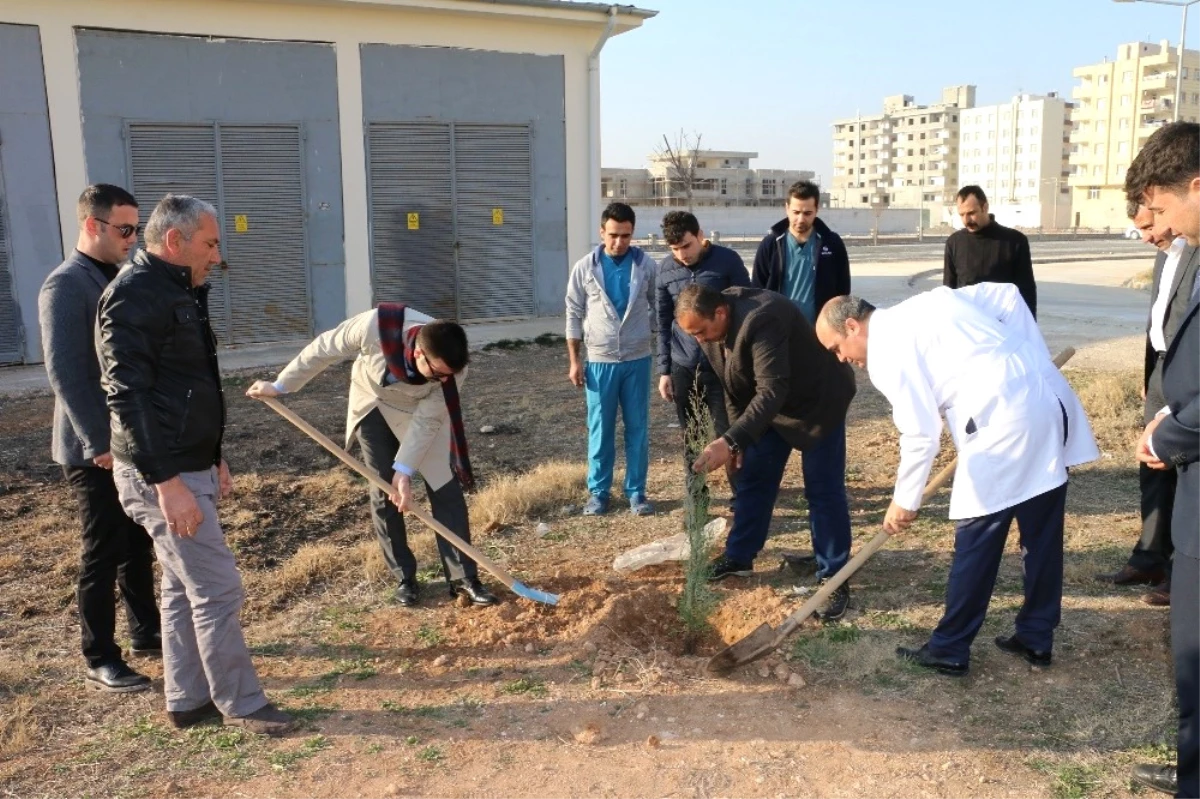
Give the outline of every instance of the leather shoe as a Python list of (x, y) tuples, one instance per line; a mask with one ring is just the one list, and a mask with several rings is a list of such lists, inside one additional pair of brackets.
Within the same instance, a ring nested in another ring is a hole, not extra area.
[(153, 636), (145, 639), (134, 639), (131, 644), (131, 651), (133, 655), (148, 657), (157, 657), (161, 658), (163, 653), (161, 634), (154, 634)]
[(1110, 574), (1099, 574), (1095, 576), (1098, 581), (1111, 583), (1118, 586), (1131, 585), (1154, 585), (1164, 580), (1167, 575), (1162, 568), (1155, 568), (1148, 570), (1140, 570), (1127, 564), (1118, 571)]
[(1050, 666), (1052, 662), (1052, 652), (1035, 650), (1027, 646), (1016, 637), (1018, 636), (1014, 635), (1010, 637), (997, 636), (994, 640), (996, 646), (1004, 652), (1021, 656), (1031, 665), (1042, 667)]
[(1139, 764), (1132, 769), (1131, 777), (1133, 782), (1171, 795), (1176, 795), (1178, 791), (1178, 784), (1177, 767), (1152, 764)]
[(419, 588), (416, 579), (406, 579), (401, 581), (394, 594), (395, 601), (400, 605), (406, 607), (412, 607), (419, 604)]
[(85, 678), (85, 684), (93, 689), (111, 693), (129, 693), (147, 690), (151, 687), (151, 680), (146, 676), (135, 671), (123, 662), (119, 661), (88, 669)]
[(905, 647), (897, 647), (896, 654), (899, 658), (948, 676), (962, 677), (967, 675), (969, 667), (967, 663), (962, 663), (939, 657), (929, 652), (927, 644), (917, 649)]
[(496, 604), (499, 600), (483, 584), (478, 578), (450, 583), (450, 591), (452, 598), (461, 595), (467, 597), (471, 603), (481, 606), (488, 606)]
[(1159, 607), (1170, 607), (1170, 577), (1168, 576), (1164, 581), (1152, 587), (1150, 591), (1142, 595), (1141, 600), (1148, 605)]
[(194, 726), (210, 719), (220, 718), (222, 714), (211, 700), (199, 707), (189, 710), (175, 711), (167, 710), (167, 717), (172, 726), (179, 730)]

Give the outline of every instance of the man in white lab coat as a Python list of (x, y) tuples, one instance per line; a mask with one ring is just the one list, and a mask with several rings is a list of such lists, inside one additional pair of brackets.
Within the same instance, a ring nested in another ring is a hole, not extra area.
[(918, 515), (922, 492), (939, 447), (943, 413), (959, 455), (948, 515), (957, 522), (954, 559), (947, 586), (946, 611), (927, 644), (918, 649), (898, 648), (897, 655), (944, 674), (962, 676), (968, 672), (971, 644), (982, 625), (1013, 518), (1018, 524), (1024, 571), (1025, 601), (1015, 620), (1016, 634), (995, 639), (998, 647), (1038, 666), (1050, 665), (1054, 630), (1061, 617), (1064, 524), (1067, 468), (1100, 456), (1082, 406), (1053, 362), (1034, 320), (1015, 285), (986, 282), (958, 290), (942, 287), (907, 300), (890, 309), (878, 309), (853, 295), (834, 298), (824, 306), (816, 328), (821, 343), (840, 358), (866, 369), (872, 382), (889, 400), (900, 435), (900, 461), (893, 498), (883, 527), (892, 535), (904, 531)]

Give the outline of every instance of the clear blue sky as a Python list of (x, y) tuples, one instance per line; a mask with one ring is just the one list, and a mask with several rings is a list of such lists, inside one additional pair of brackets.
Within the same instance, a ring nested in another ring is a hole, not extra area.
[[(611, 38), (601, 54), (603, 167), (639, 167), (665, 133), (700, 132), (703, 148), (755, 151), (761, 155), (753, 167), (813, 169), (828, 183), (832, 175), (832, 120), (861, 113), (880, 113), (884, 95), (909, 94), (920, 104), (939, 101), (942, 86), (975, 84), (977, 105), (1004, 102), (1020, 91), (1038, 93), (1053, 91), (1070, 100), (1073, 67), (1115, 58), (1119, 43), (1167, 39), (1177, 46), (1182, 10), (1143, 2), (1117, 3), (1110, 0), (1000, 0), (967, 4), (936, 0), (646, 0), (635, 4), (660, 12), (639, 29)], [(1192, 50), (1200, 39), (1200, 4), (1191, 8), (1187, 38)]]

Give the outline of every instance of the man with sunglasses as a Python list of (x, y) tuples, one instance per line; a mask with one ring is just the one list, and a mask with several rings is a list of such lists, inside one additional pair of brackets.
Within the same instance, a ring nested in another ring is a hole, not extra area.
[(84, 682), (90, 687), (115, 694), (150, 689), (150, 679), (127, 666), (115, 638), (116, 613), (113, 585), (119, 588), (130, 630), (133, 654), (161, 656), (160, 615), (154, 589), (152, 541), (147, 532), (124, 513), (113, 478), (109, 414), (100, 380), (100, 366), (93, 338), (98, 300), (138, 240), (138, 207), (135, 198), (121, 187), (99, 183), (84, 190), (76, 204), (80, 229), (75, 251), (48, 276), (39, 294), (39, 313), (45, 363), (55, 402), (52, 442), (52, 459), (59, 464), (78, 501), (82, 546), (77, 592), (83, 654), (88, 667)]
[[(410, 607), (419, 604), (416, 558), (408, 545), (403, 514), (412, 504), (412, 479), (418, 472), (424, 480), (434, 517), (469, 544), (471, 538), (464, 490), (473, 485), (459, 395), (469, 358), (466, 333), (457, 323), (435, 320), (400, 303), (381, 303), (378, 308), (356, 315), (314, 340), (281, 371), (276, 381), (256, 381), (245, 393), (254, 398), (296, 392), (327, 367), (354, 356), (347, 414), (346, 447), (356, 438), (368, 465), (393, 486), (390, 496), (371, 488), (372, 523), (388, 568), (400, 582), (394, 597), (401, 606)], [(452, 597), (463, 596), (477, 606), (495, 605), (497, 599), (479, 579), (476, 562), (439, 537), (436, 543)]]

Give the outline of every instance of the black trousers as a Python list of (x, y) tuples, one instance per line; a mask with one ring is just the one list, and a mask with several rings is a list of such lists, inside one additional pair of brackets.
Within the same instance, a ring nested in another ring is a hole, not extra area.
[(119, 588), (133, 642), (148, 642), (160, 633), (161, 627), (153, 574), (153, 543), (146, 531), (127, 516), (121, 505), (111, 470), (95, 467), (64, 466), (64, 475), (74, 492), (78, 503), (82, 534), (81, 560), (77, 588), (83, 654), (90, 667), (122, 661), (122, 651), (115, 641), (116, 611), (113, 586)]
[[(373, 527), (389, 570), (400, 580), (416, 580), (417, 560), (407, 543), (406, 527), (403, 516), (384, 492), (372, 488), (370, 493)], [(355, 433), (366, 464), (390, 484), (394, 476), (393, 462), (400, 444), (379, 410), (374, 408), (357, 426)], [(435, 491), (426, 483), (426, 489), (432, 508), (433, 517), (470, 544), (469, 519), (465, 497), (458, 481), (454, 478)], [(451, 582), (476, 579), (478, 575), (476, 563), (437, 535), (437, 545), (445, 576)]]
[[(697, 416), (697, 407), (706, 407), (712, 418), (715, 436), (719, 437), (727, 431), (729, 424), (723, 389), (718, 376), (710, 369), (691, 369), (674, 366), (670, 375), (675, 405), (685, 444), (684, 452), (685, 474), (689, 483), (693, 478), (692, 465), (708, 442), (688, 442), (689, 426)], [(726, 474), (732, 494), (736, 494), (735, 478), (736, 472), (731, 461), (726, 467)]]
[[(1200, 797), (1200, 734), (1198, 712), (1200, 701), (1200, 619), (1197, 614), (1200, 603), (1200, 559), (1176, 553), (1172, 585), (1171, 618), (1171, 641), (1179, 711), (1178, 746), (1178, 776), (1180, 797)], [(1196, 524), (1194, 518), (1188, 523)]]
[[(1142, 533), (1135, 545), (1128, 560), (1128, 565), (1142, 571), (1165, 570), (1170, 574), (1171, 560), (1174, 549), (1171, 536), (1172, 516), (1177, 480), (1177, 469), (1154, 470), (1140, 463), (1139, 472), (1140, 504), (1142, 520)], [(1149, 423), (1167, 403), (1162, 394), (1162, 358), (1160, 354), (1147, 382), (1144, 409), (1144, 423)]]

